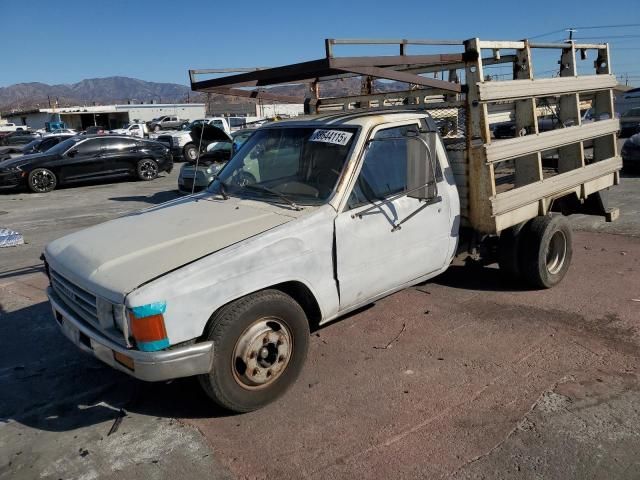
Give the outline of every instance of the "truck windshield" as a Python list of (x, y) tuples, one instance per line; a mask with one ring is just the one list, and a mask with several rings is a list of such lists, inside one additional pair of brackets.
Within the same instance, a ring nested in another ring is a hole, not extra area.
[[(219, 193), (220, 182), (224, 183), (226, 193), (259, 197), (272, 201), (281, 202), (284, 195), (290, 200), (299, 204), (321, 204), (329, 198), (341, 173), (352, 145), (357, 135), (357, 130), (353, 128), (282, 127), (257, 130), (240, 150), (228, 163), (220, 173), (217, 180), (210, 187), (210, 191)], [(250, 185), (266, 188), (250, 188)]]

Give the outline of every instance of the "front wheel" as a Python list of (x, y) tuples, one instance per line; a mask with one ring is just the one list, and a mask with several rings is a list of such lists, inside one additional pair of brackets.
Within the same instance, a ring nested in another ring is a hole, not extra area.
[(144, 181), (148, 181), (153, 180), (157, 178), (159, 169), (156, 161), (152, 159), (141, 159), (137, 164), (136, 171), (138, 179)]
[(214, 343), (214, 357), (211, 372), (199, 376), (199, 382), (206, 393), (215, 403), (233, 412), (249, 412), (263, 407), (283, 394), (296, 380), (305, 362), (309, 341), (309, 326), (305, 313), (299, 304), (289, 296), (277, 290), (265, 290), (244, 297), (224, 307), (213, 316), (203, 336)]
[(36, 168), (29, 173), (28, 178), (28, 186), (31, 191), (35, 193), (46, 193), (54, 190), (57, 185), (57, 177), (53, 172), (45, 168)]
[(183, 149), (183, 155), (186, 161), (194, 161), (197, 159), (198, 155), (198, 150), (195, 145), (191, 144), (187, 144)]

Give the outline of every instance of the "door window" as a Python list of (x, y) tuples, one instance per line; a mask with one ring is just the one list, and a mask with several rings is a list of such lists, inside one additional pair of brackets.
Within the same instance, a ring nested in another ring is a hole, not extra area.
[(100, 154), (101, 144), (100, 139), (89, 139), (77, 145), (76, 149), (77, 149), (78, 155), (87, 156), (91, 156)]
[(136, 141), (132, 139), (118, 138), (104, 138), (103, 141), (103, 148), (105, 153), (122, 153), (129, 150), (136, 145)]
[(46, 151), (58, 143), (60, 141), (56, 138), (43, 139), (38, 148), (40, 152), (44, 152)]
[(408, 139), (404, 138), (408, 132), (418, 132), (418, 124), (412, 124), (380, 130), (374, 136), (374, 140), (389, 139), (384, 141), (371, 142), (368, 147), (358, 179), (349, 199), (348, 203), (349, 209), (377, 200), (383, 199), (395, 194), (401, 193), (407, 189), (407, 145)]

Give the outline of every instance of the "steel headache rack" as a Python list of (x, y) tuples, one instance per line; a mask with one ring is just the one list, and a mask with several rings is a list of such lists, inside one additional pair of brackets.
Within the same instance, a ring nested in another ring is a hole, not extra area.
[[(468, 40), (357, 40), (326, 39), (325, 58), (273, 68), (190, 70), (191, 89), (195, 91), (237, 96), (263, 101), (305, 104), (305, 113), (344, 112), (366, 109), (417, 109), (427, 111), (435, 120), (447, 150), (460, 195), (463, 224), (484, 233), (496, 233), (533, 217), (570, 206), (570, 210), (601, 214), (612, 220), (618, 211), (606, 210), (598, 192), (619, 183), (619, 171), (623, 165), (617, 151), (616, 134), (620, 126), (614, 112), (613, 89), (617, 83), (610, 66), (608, 44), (538, 43), (526, 41), (483, 41), (475, 38)], [(396, 45), (399, 49), (398, 55), (366, 56), (336, 56), (334, 50), (337, 45), (383, 46)], [(531, 51), (547, 53), (556, 51), (559, 66), (553, 78), (535, 78)], [(324, 97), (323, 89), (336, 91), (336, 85), (348, 80), (360, 90), (358, 94)], [(408, 46), (419, 48), (460, 50), (454, 53), (408, 54)], [(590, 60), (591, 74), (578, 74), (578, 61)], [(509, 68), (508, 79), (486, 73), (501, 66)], [(511, 138), (497, 139), (495, 128), (506, 125)], [(226, 76), (204, 79), (200, 78), (220, 74)]]

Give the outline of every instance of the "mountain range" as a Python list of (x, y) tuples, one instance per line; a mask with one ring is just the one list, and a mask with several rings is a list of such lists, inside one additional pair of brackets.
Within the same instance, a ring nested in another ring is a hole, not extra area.
[[(190, 102), (206, 102), (206, 95), (190, 91), (190, 87), (180, 84), (151, 82), (127, 77), (116, 76), (103, 78), (86, 79), (73, 84), (50, 85), (37, 82), (16, 84), (0, 88), (0, 113), (35, 108), (46, 108), (58, 101), (58, 106), (124, 103), (130, 102), (137, 103), (155, 101), (159, 103)], [(328, 97), (356, 94), (360, 91), (360, 78), (347, 78), (346, 79), (324, 82), (321, 87), (321, 96)], [(305, 95), (305, 87), (301, 85), (275, 87), (272, 91), (287, 95)], [(252, 101), (244, 98), (212, 95), (211, 104), (232, 103), (247, 103)], [(401, 89), (402, 85), (395, 82), (376, 82), (376, 91), (385, 91)]]
[(49, 106), (49, 98), (52, 104), (57, 100), (60, 106), (69, 105), (77, 105), (113, 103), (125, 103), (130, 100), (136, 103), (156, 101), (160, 103), (186, 102), (188, 98), (196, 96), (187, 86), (178, 84), (150, 82), (132, 78), (115, 76), (103, 78), (86, 79), (76, 83), (52, 85), (36, 82), (15, 84), (5, 87), (0, 87), (0, 111), (38, 107), (44, 108)]

